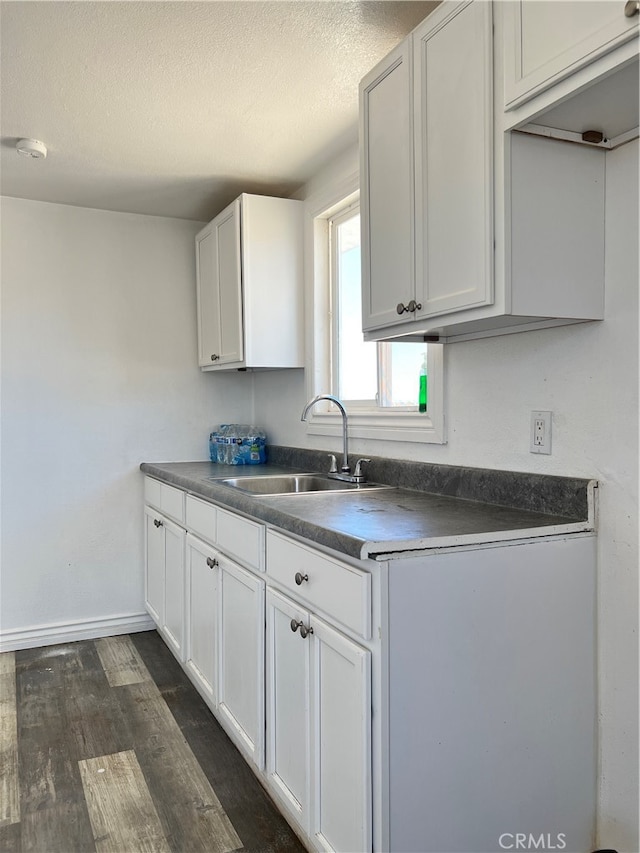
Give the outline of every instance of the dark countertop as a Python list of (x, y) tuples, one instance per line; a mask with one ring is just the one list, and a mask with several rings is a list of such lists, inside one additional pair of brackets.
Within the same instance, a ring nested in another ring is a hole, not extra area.
[[(202, 462), (166, 463), (142, 463), (140, 467), (144, 473), (196, 495), (357, 559), (380, 556), (388, 556), (437, 548), (498, 542), (594, 530), (593, 481), (469, 469), (445, 467), (450, 476), (442, 477), (443, 466), (437, 469), (442, 483), (456, 483), (456, 491), (467, 489), (469, 480), (492, 481), (490, 492), (495, 493), (499, 478), (506, 474), (516, 507), (447, 494), (396, 487), (390, 476), (384, 480), (371, 476), (371, 481), (392, 483), (390, 489), (269, 496), (249, 495), (215, 481), (227, 477), (262, 476), (271, 474), (323, 470), (321, 465), (301, 466), (300, 453), (294, 454), (297, 466), (282, 465), (285, 454), (273, 453), (269, 465), (231, 466)], [(532, 485), (531, 478), (540, 482), (540, 492), (546, 492), (545, 505), (555, 504), (553, 512), (541, 512), (519, 507)], [(421, 466), (429, 476), (434, 466), (409, 463), (414, 474)], [(504, 501), (508, 493), (500, 486), (500, 498)], [(401, 466), (395, 465), (394, 470), (401, 473)]]

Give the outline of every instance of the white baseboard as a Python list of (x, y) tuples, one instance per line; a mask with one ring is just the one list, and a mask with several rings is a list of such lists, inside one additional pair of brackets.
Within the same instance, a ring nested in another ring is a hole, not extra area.
[(155, 628), (155, 624), (147, 613), (133, 613), (124, 615), (54, 624), (43, 625), (0, 632), (0, 652), (39, 647), (76, 641), (151, 630)]

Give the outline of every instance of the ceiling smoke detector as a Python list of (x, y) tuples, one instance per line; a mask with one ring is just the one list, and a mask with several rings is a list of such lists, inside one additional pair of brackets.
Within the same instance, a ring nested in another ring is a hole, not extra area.
[(16, 145), (17, 151), (20, 155), (34, 159), (44, 159), (47, 155), (47, 147), (43, 142), (30, 138), (25, 138), (18, 141)]

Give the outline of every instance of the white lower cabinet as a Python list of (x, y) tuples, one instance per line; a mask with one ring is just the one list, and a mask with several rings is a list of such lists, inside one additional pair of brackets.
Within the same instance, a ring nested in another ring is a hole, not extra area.
[(184, 566), (185, 530), (147, 505), (145, 513), (145, 599), (147, 610), (161, 630), (165, 638), (178, 658), (183, 661), (184, 645)]
[(227, 558), (221, 552), (189, 533), (186, 542), (187, 631), (186, 670), (226, 730), (249, 759), (262, 769), (264, 762), (264, 581)]
[[(226, 731), (249, 760), (261, 771), (264, 766), (265, 699), (264, 694), (265, 582), (262, 577), (236, 563), (224, 551), (230, 551), (257, 572), (264, 567), (264, 526), (236, 514), (227, 512), (147, 476), (145, 480), (145, 599), (147, 609), (170, 648)], [(186, 529), (172, 521), (168, 514), (182, 522)], [(167, 505), (166, 514), (153, 508)]]
[(263, 580), (219, 554), (219, 654), (218, 713), (239, 746), (260, 769), (264, 766), (264, 632), (265, 584)]
[[(179, 524), (182, 500), (168, 491), (172, 508), (159, 513), (164, 494), (149, 486), (146, 510), (146, 605), (168, 645), (217, 718), (310, 850), (340, 853), (401, 851), (489, 853), (498, 849), (502, 834), (534, 830), (569, 850), (592, 850), (597, 772), (594, 609), (596, 565), (595, 537), (588, 535), (532, 539), (448, 549), (398, 558), (355, 561), (257, 523), (188, 496), (184, 528)], [(222, 546), (217, 521), (234, 515), (228, 529), (233, 561)]]
[(186, 667), (192, 679), (196, 681), (201, 691), (214, 707), (217, 703), (217, 650), (219, 561), (217, 552), (194, 536), (187, 534), (186, 545), (187, 633), (186, 656)]
[(271, 790), (317, 849), (324, 851), (371, 851), (371, 653), (294, 601), (272, 589), (267, 589), (267, 774)]
[(313, 727), (312, 756), (312, 839), (321, 850), (340, 851), (370, 851), (371, 846), (371, 656), (369, 652), (316, 617), (311, 616), (310, 626), (313, 631), (312, 646), (311, 716)]
[(290, 599), (269, 588), (267, 594), (266, 688), (267, 710), (267, 731), (266, 768), (271, 790), (305, 832), (309, 834), (310, 778), (310, 740), (311, 736), (310, 693), (311, 641), (303, 642), (299, 633), (291, 630), (292, 621), (308, 625), (310, 617), (308, 612)]
[(149, 507), (145, 507), (145, 602), (147, 610), (157, 625), (162, 625), (164, 616), (165, 591), (164, 587), (165, 575), (165, 538), (163, 526), (165, 519)]

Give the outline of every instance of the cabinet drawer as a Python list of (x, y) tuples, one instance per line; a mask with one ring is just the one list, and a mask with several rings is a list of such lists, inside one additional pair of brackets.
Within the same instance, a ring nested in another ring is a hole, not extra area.
[(264, 526), (260, 524), (221, 509), (217, 509), (217, 525), (216, 544), (226, 554), (236, 559), (241, 563), (257, 571), (264, 571), (264, 553), (265, 549)]
[[(267, 575), (293, 593), (313, 609), (317, 609), (338, 622), (368, 639), (371, 631), (371, 577), (368, 573), (337, 561), (301, 544), (292, 541), (270, 530), (267, 539)], [(296, 573), (307, 577), (300, 584), (296, 584)]]
[(189, 530), (212, 544), (216, 544), (216, 532), (217, 510), (215, 506), (187, 494), (186, 501), (186, 525)]
[(145, 477), (145, 501), (158, 509), (166, 515), (183, 524), (185, 519), (185, 494), (179, 489), (160, 482), (149, 477)]

